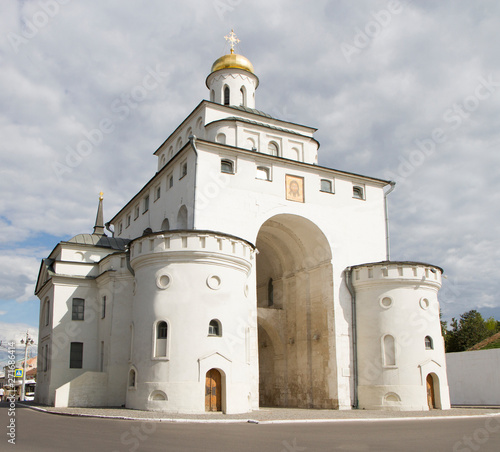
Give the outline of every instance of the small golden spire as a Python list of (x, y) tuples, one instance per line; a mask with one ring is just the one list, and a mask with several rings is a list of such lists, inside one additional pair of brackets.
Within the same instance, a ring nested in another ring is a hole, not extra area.
[(99, 196), (99, 200), (102, 201), (103, 199), (103, 193), (104, 192), (100, 191)]
[(236, 43), (237, 45), (240, 41), (236, 36), (233, 29), (230, 30), (232, 31), (228, 34), (230, 35), (225, 36), (226, 41), (230, 42), (231, 48), (230, 50), (231, 54), (234, 54), (234, 47)]

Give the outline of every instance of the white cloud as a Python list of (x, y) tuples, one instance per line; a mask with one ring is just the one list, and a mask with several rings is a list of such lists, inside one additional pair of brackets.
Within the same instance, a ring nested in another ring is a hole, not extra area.
[[(402, 10), (348, 62), (340, 49), (343, 42), (352, 44), (358, 30), (364, 30), (377, 12), (387, 7), (388, 1), (328, 2), (276, 1), (206, 2), (192, 0), (174, 3), (151, 0), (146, 7), (120, 2), (93, 3), (68, 2), (30, 39), (18, 46), (17, 53), (6, 38), (0, 43), (1, 85), (8, 88), (0, 91), (0, 157), (0, 242), (7, 250), (0, 259), (0, 298), (29, 299), (42, 255), (30, 240), (44, 233), (63, 238), (92, 230), (99, 190), (105, 193), (105, 217), (111, 218), (155, 172), (153, 152), (207, 93), (204, 81), (213, 61), (227, 49), (223, 37), (234, 24), (241, 40), (240, 51), (252, 60), (260, 81), (256, 107), (274, 115), (319, 128), (316, 137), (321, 143), (320, 165), (381, 177), (395, 177), (399, 185), (389, 197), (393, 258), (424, 260), (443, 266), (460, 291), (442, 291), (455, 315), (477, 305), (500, 306), (494, 295), (500, 288), (493, 271), (498, 265), (499, 234), (498, 205), (500, 189), (498, 112), (500, 107), (499, 86), (455, 127), (443, 115), (475, 94), (481, 76), (500, 82), (500, 61), (496, 45), (500, 6), (496, 1), (401, 2)], [(113, 102), (127, 95), (142, 80), (148, 68), (159, 64), (168, 77), (122, 120), (112, 108)], [(68, 148), (74, 148), (105, 118), (113, 118), (115, 126), (83, 161), (58, 178), (53, 163), (67, 164)], [(3, 32), (22, 34), (24, 25), (40, 8), (39, 1), (8, 2), (0, 19)], [(400, 170), (418, 148), (418, 140), (428, 139), (436, 127), (446, 131), (446, 140), (408, 174)]]

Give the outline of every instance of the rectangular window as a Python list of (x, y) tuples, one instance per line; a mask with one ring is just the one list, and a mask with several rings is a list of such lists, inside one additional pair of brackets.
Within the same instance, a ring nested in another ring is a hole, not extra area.
[(118, 233), (119, 235), (122, 234), (123, 230), (123, 224), (121, 221), (119, 224), (119, 231)]
[(320, 191), (328, 193), (333, 193), (333, 186), (332, 181), (331, 181), (327, 179), (321, 179), (321, 184)]
[(135, 208), (134, 215), (134, 220), (138, 218), (139, 216), (139, 206), (138, 204)]
[(143, 202), (144, 204), (143, 214), (149, 210), (149, 195), (145, 197)]
[(126, 217), (126, 228), (128, 228), (130, 226), (131, 222), (131, 216), (129, 213)]
[(83, 321), (84, 319), (84, 310), (85, 300), (80, 298), (73, 298), (72, 303), (72, 320), (79, 320)]
[(271, 180), (270, 175), (270, 170), (268, 167), (258, 166), (256, 170), (256, 179), (264, 180), (269, 181)]
[(106, 314), (106, 296), (103, 296), (102, 299), (101, 314), (101, 318), (104, 319)]
[(185, 176), (187, 175), (187, 162), (183, 162), (181, 165), (181, 169), (180, 178), (181, 179)]
[(158, 200), (161, 196), (161, 186), (157, 186), (155, 192), (155, 201)]
[(70, 345), (70, 368), (77, 368), (81, 369), (83, 366), (83, 343), (79, 342), (72, 342)]
[(171, 173), (168, 177), (167, 175), (167, 181), (168, 179), (167, 185), (167, 189), (172, 188), (174, 183), (173, 175)]

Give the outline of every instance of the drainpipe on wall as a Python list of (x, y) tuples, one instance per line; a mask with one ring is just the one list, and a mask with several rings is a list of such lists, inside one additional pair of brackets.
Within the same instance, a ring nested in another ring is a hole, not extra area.
[(386, 240), (386, 260), (389, 261), (390, 259), (390, 249), (389, 230), (389, 226), (388, 205), (387, 196), (394, 190), (396, 183), (395, 181), (389, 181), (390, 187), (388, 191), (384, 193), (384, 198), (385, 218)]
[(195, 159), (194, 180), (193, 205), (193, 229), (195, 229), (195, 225), (196, 199), (196, 193), (197, 186), (196, 188), (197, 175), (198, 153), (196, 146), (196, 136), (193, 134), (188, 137), (188, 138), (193, 149), (195, 153)]
[(353, 408), (358, 409), (358, 367), (357, 344), (357, 321), (355, 292), (352, 283), (352, 267), (347, 267), (344, 271), (346, 285), (348, 289), (351, 296), (352, 322), (352, 338), (353, 360)]
[(130, 259), (130, 247), (128, 243), (127, 245), (125, 245), (126, 263), (127, 268), (134, 277), (135, 277), (135, 272), (131, 266)]
[(114, 231), (110, 229), (110, 224), (111, 224), (110, 222), (106, 222), (105, 224), (105, 228), (113, 235), (110, 236), (114, 237)]

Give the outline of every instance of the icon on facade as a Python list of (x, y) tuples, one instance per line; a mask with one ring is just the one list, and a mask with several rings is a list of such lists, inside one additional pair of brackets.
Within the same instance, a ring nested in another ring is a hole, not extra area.
[(297, 202), (304, 202), (304, 178), (298, 176), (286, 175), (285, 179), (286, 189), (286, 199)]

